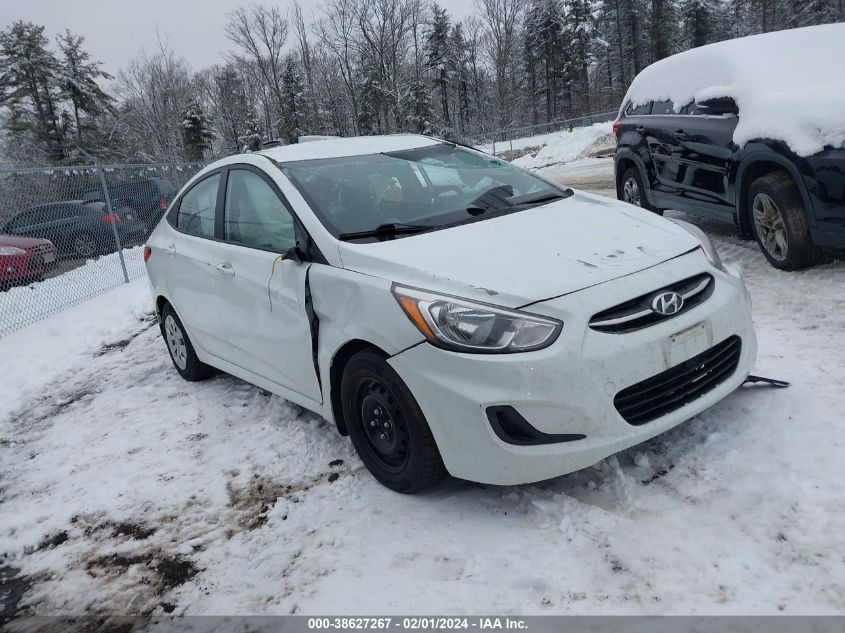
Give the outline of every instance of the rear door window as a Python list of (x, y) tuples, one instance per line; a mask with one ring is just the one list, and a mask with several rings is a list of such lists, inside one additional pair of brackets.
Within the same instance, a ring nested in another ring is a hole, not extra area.
[(215, 218), (216, 204), (221, 175), (218, 173), (203, 180), (190, 189), (182, 198), (179, 207), (176, 224), (178, 229), (188, 233), (204, 237), (215, 237)]
[(657, 101), (653, 102), (651, 110), (651, 115), (669, 115), (674, 114), (674, 103), (670, 100), (664, 100), (662, 101)]

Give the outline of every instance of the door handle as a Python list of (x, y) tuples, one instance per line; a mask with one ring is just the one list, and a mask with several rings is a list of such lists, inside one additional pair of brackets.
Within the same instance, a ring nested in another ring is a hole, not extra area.
[(634, 129), (636, 129), (636, 132), (641, 133), (645, 131), (645, 127), (643, 126), (638, 126)]
[(222, 263), (215, 265), (216, 270), (225, 276), (230, 277), (234, 277), (235, 271), (231, 264), (227, 262), (228, 263)]
[(679, 130), (675, 132), (674, 131), (673, 136), (674, 138), (680, 141), (687, 140), (687, 136), (686, 134), (683, 130)]
[(169, 244), (169, 245), (165, 247), (162, 249), (166, 255), (170, 256), (171, 257), (175, 256), (176, 251), (175, 244)]

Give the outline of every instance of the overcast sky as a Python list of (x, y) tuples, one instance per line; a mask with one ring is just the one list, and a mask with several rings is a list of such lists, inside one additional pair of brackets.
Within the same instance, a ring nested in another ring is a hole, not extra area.
[[(234, 0), (145, 0), (131, 3), (119, 0), (0, 0), (0, 26), (5, 29), (11, 22), (22, 19), (45, 26), (47, 36), (52, 40), (56, 33), (69, 29), (74, 33), (85, 37), (85, 46), (93, 58), (102, 62), (105, 71), (115, 74), (144, 48), (152, 52), (156, 47), (156, 25), (176, 53), (186, 58), (195, 70), (213, 65), (230, 46), (223, 31), (227, 12), (240, 5), (260, 4), (261, 2), (238, 2)], [(462, 17), (473, 11), (473, 0), (440, 0), (455, 17)], [(265, 1), (264, 5), (275, 4), (284, 12), (291, 6), (292, 0)], [(300, 0), (307, 17), (318, 4), (314, 0)]]

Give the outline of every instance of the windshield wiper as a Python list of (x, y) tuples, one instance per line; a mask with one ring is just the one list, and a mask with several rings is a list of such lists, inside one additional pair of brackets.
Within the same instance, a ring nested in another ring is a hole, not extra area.
[(512, 205), (517, 207), (526, 205), (543, 203), (568, 197), (573, 194), (570, 189), (565, 192), (563, 192), (551, 189), (546, 189), (535, 193), (522, 196), (511, 201)]
[(372, 229), (362, 231), (341, 233), (338, 237), (339, 240), (344, 241), (352, 240), (361, 238), (378, 237), (390, 237), (398, 235), (407, 235), (421, 232), (429, 230), (436, 227), (428, 225), (422, 225), (399, 223), (384, 223)]
[(465, 210), (472, 215), (476, 215), (482, 213), (491, 208), (502, 210), (514, 206), (508, 199), (513, 196), (513, 187), (510, 185), (498, 185), (487, 190), (468, 204)]

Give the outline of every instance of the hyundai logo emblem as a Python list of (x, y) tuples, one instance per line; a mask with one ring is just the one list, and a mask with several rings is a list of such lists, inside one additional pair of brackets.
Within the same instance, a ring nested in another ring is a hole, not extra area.
[(683, 306), (683, 298), (679, 293), (669, 291), (657, 294), (652, 300), (651, 305), (651, 309), (657, 314), (665, 316), (670, 316), (679, 312)]

